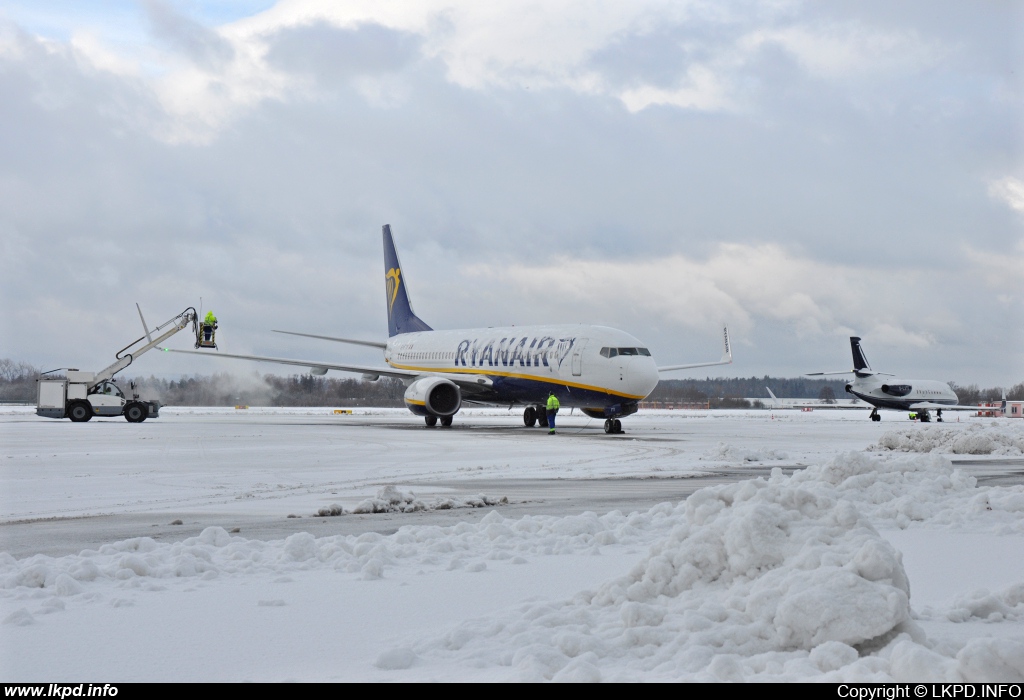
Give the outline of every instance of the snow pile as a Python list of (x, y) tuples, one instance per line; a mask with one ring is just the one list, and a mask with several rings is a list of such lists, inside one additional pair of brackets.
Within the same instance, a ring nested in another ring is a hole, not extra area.
[(396, 512), (407, 513), (422, 511), (446, 510), (460, 508), (476, 508), (505, 505), (509, 502), (507, 497), (495, 498), (481, 494), (474, 496), (455, 498), (440, 498), (428, 503), (416, 498), (414, 494), (402, 492), (392, 485), (388, 485), (379, 491), (377, 497), (363, 500), (350, 511), (345, 510), (341, 505), (335, 504), (321, 509), (317, 512), (318, 517), (336, 516), (352, 513), (357, 514), (392, 513)]
[(383, 578), (389, 567), (485, 570), (487, 561), (519, 563), (523, 556), (596, 553), (605, 545), (643, 545), (669, 531), (671, 506), (666, 504), (647, 513), (623, 514), (617, 511), (600, 516), (590, 512), (567, 517), (527, 516), (517, 520), (506, 520), (493, 510), (476, 524), (462, 523), (452, 527), (405, 526), (390, 536), (372, 532), (354, 536), (334, 536), (319, 538), (300, 532), (278, 541), (251, 540), (230, 534), (222, 527), (207, 527), (200, 535), (175, 543), (161, 543), (147, 537), (133, 538), (61, 558), (38, 555), (19, 560), (0, 551), (0, 598), (22, 598), (35, 601), (49, 597), (63, 598), (86, 594), (82, 601), (91, 600), (88, 587), (103, 585), (147, 590), (159, 580), (190, 579), (212, 580), (224, 576), (278, 575), (295, 570), (320, 569), (358, 574), (367, 579)]
[[(320, 572), (374, 582), (396, 574), (442, 572), (477, 576), (493, 567), (526, 563), (526, 556), (601, 554), (604, 549), (649, 546), (648, 553), (624, 576), (601, 583), (568, 599), (538, 602), (457, 625), (444, 635), (399, 640), (376, 655), (375, 672), (426, 674), (427, 679), (479, 673), (487, 679), (653, 681), (677, 680), (796, 681), (1024, 681), (1024, 642), (995, 637), (932, 644), (912, 617), (912, 592), (899, 553), (874, 529), (877, 523), (942, 525), (958, 518), (977, 529), (1019, 527), (1024, 507), (1024, 488), (979, 487), (938, 454), (891, 459), (850, 452), (787, 477), (776, 467), (770, 477), (706, 488), (677, 505), (664, 503), (645, 513), (505, 518), (494, 510), (476, 523), (462, 522), (452, 527), (406, 526), (389, 536), (376, 533), (318, 538), (304, 532), (273, 542), (243, 539), (215, 526), (177, 544), (138, 538), (59, 558), (38, 555), (21, 560), (0, 552), (0, 587), (5, 633), (16, 645), (19, 631), (92, 606), (131, 605), (127, 590), (143, 595), (222, 582), (223, 587), (279, 580), (299, 572)], [(996, 594), (976, 593), (955, 601), (948, 611), (932, 614), (996, 624), (1022, 619), (1024, 586), (1015, 586)], [(272, 595), (258, 599), (260, 607), (279, 608), (285, 601)], [(407, 502), (396, 488), (378, 500)]]
[[(925, 504), (921, 519), (934, 515), (962, 489), (978, 490), (941, 458), (884, 461), (852, 453), (788, 477), (776, 468), (771, 477), (704, 489), (670, 511), (674, 527), (627, 576), (565, 601), (528, 606), (502, 618), (463, 624), (442, 639), (413, 646), (421, 657), (437, 656), (474, 667), (505, 666), (511, 679), (587, 681), (690, 680), (798, 680), (815, 677), (825, 680), (1024, 680), (1024, 644), (1010, 640), (974, 640), (952, 657), (931, 649), (924, 634), (910, 618), (910, 588), (898, 552), (879, 535), (860, 508), (882, 514), (900, 511), (887, 501), (909, 499)], [(1016, 589), (1002, 597), (1002, 619), (1016, 619), (1006, 611), (1018, 605)]]
[(961, 429), (949, 427), (929, 426), (908, 426), (884, 433), (876, 445), (869, 447), (868, 451), (890, 451), (928, 453), (946, 453), (968, 455), (990, 455), (1013, 456), (1024, 454), (1024, 426), (1023, 422), (995, 421), (987, 428), (977, 423), (973, 423)]
[(787, 454), (766, 448), (750, 449), (735, 447), (724, 442), (720, 442), (717, 447), (708, 451), (700, 458), (701, 460), (735, 462), (759, 462), (783, 460), (788, 458)]
[(991, 622), (1013, 621), (1018, 622), (1024, 620), (1024, 583), (1019, 583), (993, 593), (986, 590), (979, 590), (966, 595), (958, 596), (947, 609), (940, 611), (929, 608), (922, 610), (919, 617), (924, 620), (941, 616), (953, 622), (965, 622), (975, 620), (983, 620)]
[(850, 452), (838, 455), (824, 464), (793, 473), (792, 482), (822, 495), (851, 502), (879, 528), (894, 527), (904, 529), (916, 523), (931, 526), (983, 528), (1003, 534), (1024, 532), (1024, 486), (978, 488), (975, 478), (954, 467), (948, 459), (939, 455), (918, 455), (893, 458), (879, 458), (863, 453)]

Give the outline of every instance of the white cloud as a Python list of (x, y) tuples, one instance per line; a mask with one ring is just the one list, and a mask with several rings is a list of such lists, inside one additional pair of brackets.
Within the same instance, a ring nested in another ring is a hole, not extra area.
[[(217, 28), (206, 28), (157, 2), (147, 4), (157, 44), (138, 47), (105, 45), (96, 34), (82, 30), (71, 40), (80, 56), (96, 69), (140, 80), (139, 87), (150, 90), (167, 115), (150, 127), (157, 138), (167, 141), (208, 141), (240, 114), (262, 101), (310, 97), (307, 83), (266, 64), (267, 44), (281, 31), (320, 22), (348, 30), (371, 23), (420, 37), (423, 58), (442, 62), (449, 82), (470, 90), (552, 88), (619, 99), (632, 113), (656, 104), (707, 112), (735, 110), (742, 102), (741, 93), (764, 45), (777, 45), (792, 54), (807, 73), (829, 80), (918, 69), (933, 62), (939, 51), (912, 32), (881, 31), (857, 22), (809, 24), (793, 19), (793, 3), (713, 3), (652, 0), (627, 3), (566, 0), (527, 3), (438, 0), (388, 2), (315, 0), (284, 0), (263, 13)], [(684, 53), (666, 69), (676, 77), (667, 84), (638, 73), (625, 86), (590, 62), (597, 53), (630, 36), (643, 45), (644, 38), (657, 31), (686, 32), (688, 39), (677, 41)], [(390, 107), (403, 99), (395, 84), (376, 86), (377, 79), (356, 79), (359, 91), (372, 103)]]
[(1012, 176), (1007, 176), (991, 182), (988, 189), (990, 196), (999, 200), (1016, 211), (1024, 213), (1024, 182), (1019, 179)]
[(564, 259), (550, 265), (502, 268), (483, 265), (467, 267), (466, 274), (481, 279), (499, 279), (516, 287), (516, 299), (538, 295), (576, 303), (581, 308), (599, 303), (621, 320), (640, 314), (694, 329), (710, 329), (725, 320), (743, 333), (757, 325), (783, 323), (808, 336), (850, 334), (852, 330), (886, 343), (922, 348), (933, 343), (936, 332), (949, 332), (960, 324), (954, 317), (930, 307), (925, 271), (881, 269), (874, 267), (831, 264), (795, 255), (778, 245), (721, 244), (705, 261), (679, 255), (626, 262)]
[(688, 71), (682, 86), (674, 89), (664, 89), (649, 85), (644, 85), (623, 91), (619, 97), (630, 112), (636, 112), (653, 105), (665, 105), (701, 111), (719, 111), (729, 109), (733, 104), (729, 91), (716, 72), (705, 66), (693, 66)]
[(765, 45), (776, 45), (793, 55), (804, 70), (816, 77), (832, 80), (869, 77), (889, 73), (916, 72), (934, 64), (946, 53), (936, 42), (924, 40), (913, 31), (896, 32), (880, 30), (854, 22), (842, 24), (835, 23), (794, 25), (782, 28), (759, 29), (746, 36), (740, 44), (746, 49), (753, 51)]

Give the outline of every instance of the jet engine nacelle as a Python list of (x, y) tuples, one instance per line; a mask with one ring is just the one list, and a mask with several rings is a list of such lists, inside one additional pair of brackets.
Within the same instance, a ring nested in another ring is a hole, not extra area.
[(899, 397), (905, 396), (912, 391), (912, 386), (908, 385), (893, 385), (883, 384), (880, 390), (889, 395)]
[(404, 397), (407, 408), (416, 415), (446, 417), (454, 415), (461, 408), (461, 393), (459, 387), (449, 380), (439, 377), (423, 377), (410, 384), (406, 390)]

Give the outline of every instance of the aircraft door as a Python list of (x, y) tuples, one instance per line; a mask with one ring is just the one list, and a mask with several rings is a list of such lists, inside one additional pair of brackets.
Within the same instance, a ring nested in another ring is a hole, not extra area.
[(582, 376), (582, 362), (583, 352), (588, 339), (580, 338), (574, 348), (571, 360), (572, 374), (574, 376)]

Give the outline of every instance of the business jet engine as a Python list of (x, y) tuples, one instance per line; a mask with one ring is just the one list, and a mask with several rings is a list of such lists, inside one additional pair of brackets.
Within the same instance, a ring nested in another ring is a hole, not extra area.
[(422, 416), (449, 417), (458, 412), (461, 406), (461, 393), (459, 387), (449, 380), (439, 377), (423, 377), (410, 384), (406, 390), (404, 398), (407, 407), (412, 413)]

